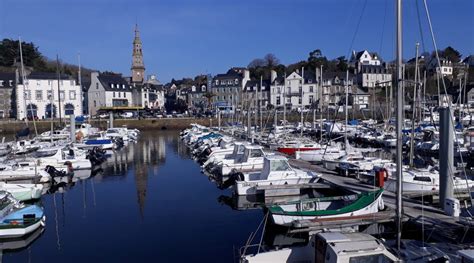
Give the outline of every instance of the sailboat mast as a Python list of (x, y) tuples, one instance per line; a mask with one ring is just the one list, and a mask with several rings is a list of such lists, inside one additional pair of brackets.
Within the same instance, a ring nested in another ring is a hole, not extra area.
[[(27, 102), (26, 93), (27, 95), (26, 89), (28, 89), (27, 81), (26, 80), (24, 66), (21, 39), (20, 37), (19, 39), (20, 58), (21, 64), (21, 71), (23, 87), (23, 95), (25, 107), (26, 115), (25, 121), (27, 125), (28, 123), (28, 115)], [(38, 136), (37, 128), (36, 123), (36, 119), (35, 121), (36, 114), (33, 114), (32, 104), (30, 102), (29, 108), (31, 114), (35, 132), (35, 135)], [(31, 93), (29, 93), (29, 96), (31, 96)]]
[[(61, 104), (60, 87), (60, 79), (59, 56), (57, 54), (57, 66), (58, 84), (58, 106), (59, 122), (60, 127), (62, 123), (61, 112)], [(53, 105), (50, 106), (53, 107)]]
[(263, 133), (264, 128), (263, 127), (263, 113), (261, 107), (262, 102), (261, 98), (263, 97), (263, 86), (262, 88), (263, 82), (263, 75), (261, 75), (260, 82), (260, 92), (258, 96), (257, 97), (257, 102), (258, 112), (260, 119), (260, 129)]
[(397, 237), (397, 249), (400, 250), (401, 233), (402, 215), (402, 145), (402, 134), (403, 112), (403, 99), (404, 95), (402, 77), (403, 77), (402, 46), (402, 0), (396, 0), (396, 15), (397, 19), (396, 26), (396, 63), (397, 61), (396, 70), (397, 76), (396, 80), (397, 90), (397, 107), (396, 130), (396, 135), (397, 139), (396, 146), (396, 176), (397, 180), (396, 191), (396, 215)]
[(417, 95), (416, 97), (418, 85), (418, 61), (419, 43), (416, 43), (416, 48), (415, 67), (415, 75), (414, 80), (415, 78), (414, 90), (413, 94), (414, 94), (413, 98), (412, 115), (412, 123), (410, 141), (410, 154), (409, 158), (410, 163), (409, 164), (412, 169), (414, 165), (413, 163), (414, 155), (414, 132), (415, 126), (416, 106), (416, 101)]
[(302, 67), (302, 78), (301, 91), (300, 95), (301, 97), (301, 101), (300, 105), (301, 109), (301, 128), (300, 135), (302, 138), (303, 134), (304, 123), (303, 106), (303, 94), (304, 78), (304, 67)]
[(349, 76), (349, 72), (350, 71), (346, 70), (346, 74), (345, 91), (345, 117), (344, 134), (344, 142), (346, 146), (347, 144), (347, 132), (348, 114), (348, 86)]

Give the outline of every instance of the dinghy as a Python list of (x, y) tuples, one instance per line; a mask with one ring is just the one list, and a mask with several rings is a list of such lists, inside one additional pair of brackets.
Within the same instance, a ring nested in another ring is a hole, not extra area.
[(269, 206), (268, 209), (275, 224), (282, 225), (288, 225), (297, 220), (308, 220), (322, 218), (330, 218), (354, 216), (376, 213), (384, 208), (383, 200), (382, 197), (383, 189), (378, 190), (378, 191), (359, 194), (331, 197), (325, 197), (303, 200), (296, 202), (291, 202), (286, 204)]
[(6, 238), (21, 237), (33, 232), (41, 226), (45, 226), (45, 216), (42, 208), (36, 205), (26, 205), (22, 204), (17, 200), (12, 197), (12, 195), (4, 191), (0, 191), (0, 238)]

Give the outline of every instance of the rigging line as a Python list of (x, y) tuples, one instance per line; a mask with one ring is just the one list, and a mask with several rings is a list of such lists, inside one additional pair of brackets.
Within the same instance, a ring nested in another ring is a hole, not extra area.
[(383, 41), (385, 29), (386, 19), (387, 15), (387, 11), (388, 7), (387, 0), (385, 0), (384, 17), (383, 15), (382, 31), (380, 40), (379, 51), (379, 55), (380, 55), (382, 51)]
[(365, 0), (362, 8), (361, 13), (358, 20), (356, 27), (356, 29), (353, 35), (350, 46), (349, 47), (347, 58), (349, 59), (350, 57), (351, 51), (360, 26), (367, 3), (367, 0)]
[[(441, 71), (441, 65), (439, 55), (438, 48), (432, 25), (430, 13), (428, 8), (427, 1), (423, 0), (425, 10), (428, 22), (432, 40), (435, 51), (436, 58), (439, 71)], [(458, 148), (459, 152), (461, 152), (460, 144), (454, 128), (455, 127), (453, 118), (450, 116), (451, 125), (453, 125), (453, 127), (454, 139)], [(467, 184), (468, 184), (467, 175), (462, 154), (460, 154), (460, 159), (462, 164), (462, 171)], [(444, 93), (448, 95), (444, 76), (441, 74), (442, 83), (443, 87)], [(454, 174), (452, 165), (448, 165), (449, 173)], [(471, 203), (471, 207), (474, 203), (474, 198), (470, 195), (469, 195)], [(448, 99), (448, 108), (452, 109), (452, 103)]]
[(424, 40), (424, 37), (422, 27), (421, 18), (419, 9), (419, 5), (418, 0), (415, 0), (416, 9), (418, 22), (419, 31), (421, 40), (421, 42), (423, 53), (427, 52), (426, 51)]

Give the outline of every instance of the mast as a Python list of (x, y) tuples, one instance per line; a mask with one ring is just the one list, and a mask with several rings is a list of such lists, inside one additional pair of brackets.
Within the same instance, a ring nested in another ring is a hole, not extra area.
[(413, 98), (412, 115), (412, 123), (410, 141), (410, 147), (409, 164), (410, 168), (413, 168), (414, 164), (413, 165), (414, 151), (414, 132), (415, 126), (416, 106), (416, 101), (417, 95), (416, 97), (417, 92), (418, 82), (418, 61), (419, 43), (416, 43), (416, 47), (415, 68), (415, 79), (414, 90), (413, 94), (414, 94)]
[[(78, 53), (78, 78), (80, 89), (81, 95), (82, 93), (82, 83), (81, 68), (80, 53)], [(83, 110), (84, 112), (84, 109)]]
[(304, 78), (304, 67), (302, 67), (302, 77), (301, 92), (300, 97), (301, 95), (301, 105), (300, 103), (301, 111), (301, 128), (300, 135), (302, 138), (303, 134), (304, 123), (303, 106), (303, 94)]
[[(312, 122), (312, 128), (314, 132), (316, 129), (316, 123), (315, 125), (316, 118), (316, 114), (315, 101), (316, 101), (318, 96), (314, 96), (314, 98), (311, 104), (312, 111), (313, 115)], [(315, 67), (315, 81), (317, 81), (317, 70)], [(317, 93), (317, 89), (315, 89), (316, 91)]]
[[(344, 133), (344, 139), (345, 145), (346, 147), (348, 143), (347, 140), (347, 132), (348, 114), (348, 86), (349, 76), (349, 72), (350, 71), (346, 70), (346, 75), (345, 92), (345, 116)], [(346, 150), (347, 152), (347, 147)]]
[(257, 96), (258, 111), (260, 119), (260, 129), (263, 133), (263, 118), (261, 106), (262, 102), (261, 98), (263, 97), (263, 87), (262, 89), (263, 83), (263, 74), (260, 79), (260, 91), (259, 96)]
[[(28, 89), (26, 80), (24, 66), (23, 61), (22, 48), (21, 39), (19, 36), (20, 62), (21, 60), (21, 71), (23, 87), (23, 95), (25, 106), (26, 116), (25, 121), (28, 126), (28, 114), (26, 94), (27, 94), (26, 89)], [(34, 127), (36, 137), (37, 136), (38, 136), (37, 128), (36, 124), (35, 115), (33, 115), (32, 105), (30, 102), (30, 109), (29, 109), (32, 116), (32, 120)], [(31, 97), (31, 92), (30, 95)]]
[(323, 106), (322, 103), (323, 85), (323, 67), (324, 66), (320, 65), (320, 88), (321, 92), (320, 103), (320, 142), (322, 142), (323, 131), (322, 110)]
[[(61, 110), (61, 105), (60, 88), (60, 78), (59, 57), (57, 54), (57, 66), (58, 84), (58, 109), (59, 119), (59, 123), (60, 127), (62, 125)], [(53, 105), (50, 106), (53, 108)], [(53, 117), (53, 115), (50, 116)], [(53, 110), (52, 111), (53, 113)]]
[(402, 77), (403, 77), (402, 46), (402, 0), (396, 0), (396, 15), (397, 19), (396, 26), (396, 59), (397, 63), (396, 68), (397, 76), (396, 80), (397, 90), (397, 107), (396, 130), (396, 135), (397, 139), (396, 146), (396, 176), (397, 180), (396, 191), (396, 215), (397, 237), (397, 249), (400, 250), (402, 215), (402, 175), (402, 134), (403, 112), (403, 99), (404, 95)]
[(283, 86), (283, 100), (284, 104), (283, 102), (284, 107), (283, 112), (283, 122), (285, 132), (286, 130), (286, 126), (285, 128), (286, 124), (286, 71), (284, 75)]

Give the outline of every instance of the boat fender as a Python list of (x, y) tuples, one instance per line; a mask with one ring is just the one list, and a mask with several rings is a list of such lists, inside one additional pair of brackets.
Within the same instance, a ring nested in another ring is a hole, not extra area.
[(378, 204), (378, 209), (379, 211), (383, 211), (385, 208), (384, 202), (383, 199), (384, 198), (380, 198)]
[(68, 161), (67, 160), (64, 164), (68, 167), (67, 168), (68, 173), (72, 173), (74, 170), (72, 164), (72, 162)]

